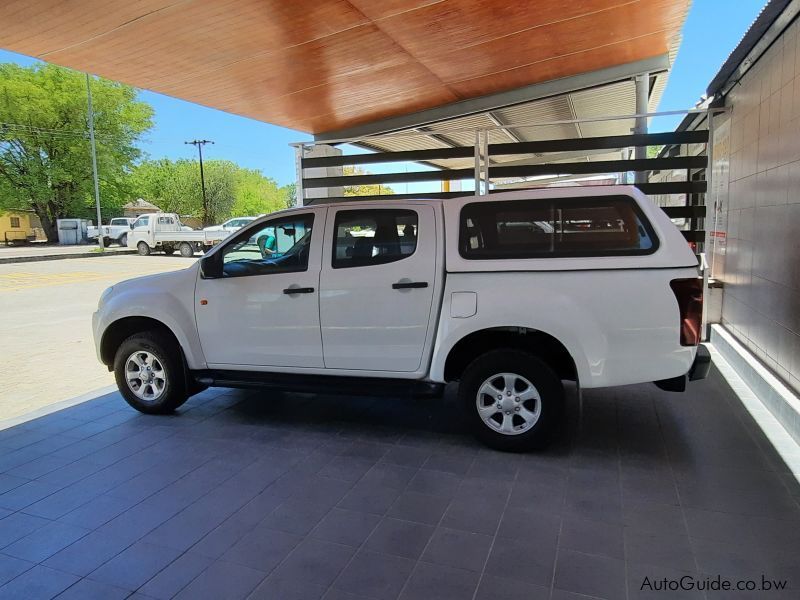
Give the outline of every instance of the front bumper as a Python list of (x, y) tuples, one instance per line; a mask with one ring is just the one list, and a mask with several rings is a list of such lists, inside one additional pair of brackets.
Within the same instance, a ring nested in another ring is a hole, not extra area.
[(693, 362), (687, 374), (672, 378), (653, 382), (659, 388), (666, 391), (677, 392), (682, 392), (686, 390), (686, 381), (693, 381), (706, 378), (710, 369), (711, 363), (711, 357), (708, 348), (701, 343), (697, 348), (696, 354)]
[(102, 336), (99, 330), (100, 324), (100, 314), (99, 310), (94, 312), (92, 316), (92, 325), (93, 339), (98, 360), (102, 363), (101, 350), (101, 340)]

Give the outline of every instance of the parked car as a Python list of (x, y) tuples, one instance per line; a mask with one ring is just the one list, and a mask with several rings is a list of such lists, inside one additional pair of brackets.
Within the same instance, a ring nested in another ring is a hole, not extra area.
[(140, 216), (135, 222), (130, 225), (127, 241), (127, 246), (132, 249), (136, 249), (140, 255), (145, 256), (150, 254), (154, 251), (162, 251), (169, 256), (177, 250), (182, 256), (191, 257), (195, 252), (209, 248), (229, 235), (227, 231), (196, 231), (182, 224), (177, 214), (160, 212)]
[[(282, 389), (379, 395), (401, 393), (438, 394), (447, 382), (458, 382), (459, 398), (478, 437), (489, 445), (510, 451), (544, 445), (556, 429), (565, 404), (563, 380), (573, 380), (583, 389), (651, 382), (678, 392), (690, 380), (706, 377), (710, 354), (701, 344), (702, 285), (695, 257), (665, 213), (634, 187), (605, 186), (518, 191), (445, 200), (395, 201), (331, 204), (291, 209), (262, 218), (230, 236), (188, 269), (125, 281), (104, 291), (92, 323), (99, 360), (113, 370), (123, 398), (144, 413), (170, 413), (205, 386), (270, 386)], [(274, 236), (273, 251), (267, 252), (264, 236)], [(583, 225), (597, 219), (597, 227)]]
[(128, 234), (130, 230), (130, 225), (137, 219), (129, 217), (118, 217), (110, 220), (109, 224), (99, 228), (95, 226), (89, 226), (87, 233), (88, 238), (96, 240), (99, 236), (101, 230), (104, 240), (104, 245), (108, 246), (112, 241), (116, 243), (120, 246), (126, 246)]
[(202, 229), (205, 231), (221, 231), (232, 232), (237, 231), (257, 219), (257, 217), (236, 217), (230, 219), (219, 225), (209, 226)]

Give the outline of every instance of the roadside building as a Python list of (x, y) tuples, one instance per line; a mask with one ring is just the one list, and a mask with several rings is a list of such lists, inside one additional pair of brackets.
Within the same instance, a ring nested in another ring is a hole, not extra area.
[(40, 240), (44, 240), (44, 234), (39, 220), (33, 211), (21, 209), (0, 213), (0, 240), (7, 245), (9, 244)]
[(128, 217), (138, 217), (144, 214), (148, 214), (162, 212), (161, 208), (141, 198), (137, 199), (124, 205), (123, 206), (123, 216)]

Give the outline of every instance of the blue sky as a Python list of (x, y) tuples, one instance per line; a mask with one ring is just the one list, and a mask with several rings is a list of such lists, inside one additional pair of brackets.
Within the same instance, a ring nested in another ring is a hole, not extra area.
[[(155, 112), (155, 127), (147, 134), (142, 149), (153, 158), (196, 157), (195, 147), (185, 145), (184, 141), (199, 138), (214, 140), (215, 144), (204, 148), (204, 157), (228, 159), (246, 167), (259, 169), (283, 185), (295, 181), (294, 154), (288, 143), (312, 139), (307, 134), (241, 117), (142, 90), (140, 97), (154, 106)], [(705, 90), (707, 85), (753, 21), (766, 0), (694, 0), (684, 27), (682, 44), (659, 108), (663, 111), (691, 108)], [(674, 129), (682, 116), (655, 118), (651, 124), (651, 131), (668, 131)], [(0, 62), (34, 63), (31, 58), (0, 50)], [(398, 192), (405, 192), (404, 186), (394, 186)], [(370, 170), (377, 172), (385, 170), (376, 166)]]

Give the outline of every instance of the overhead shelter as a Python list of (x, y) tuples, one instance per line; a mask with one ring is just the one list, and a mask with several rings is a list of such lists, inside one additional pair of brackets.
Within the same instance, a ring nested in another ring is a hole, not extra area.
[[(456, 116), (477, 115), (477, 123), (543, 119), (589, 114), (612, 104), (615, 109), (633, 108), (630, 77), (642, 72), (659, 73), (651, 85), (651, 101), (658, 99), (688, 8), (689, 0), (584, 0), (579, 2), (500, 0), (239, 0), (84, 0), (80, 3), (57, 0), (12, 0), (0, 3), (0, 47), (218, 109), (325, 137), (352, 137), (352, 133), (422, 126)], [(578, 90), (623, 81), (603, 91), (609, 103), (583, 94)], [(543, 135), (595, 135), (597, 131), (567, 127)], [(500, 136), (526, 138), (531, 133), (513, 128)]]

